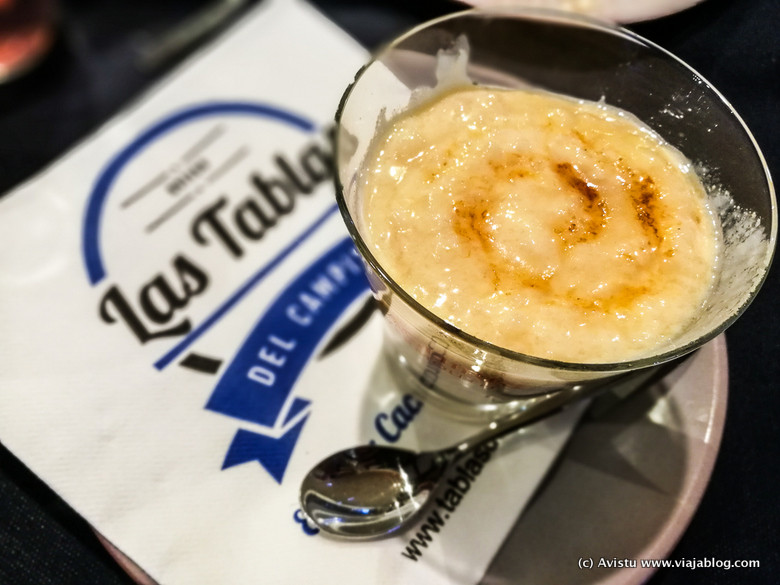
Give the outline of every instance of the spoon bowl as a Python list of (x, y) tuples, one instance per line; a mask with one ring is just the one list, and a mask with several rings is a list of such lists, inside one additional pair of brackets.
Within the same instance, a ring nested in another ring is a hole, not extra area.
[(397, 448), (368, 445), (348, 449), (334, 454), (320, 462), (305, 478), (301, 487), (301, 505), (306, 514), (324, 531), (347, 538), (370, 538), (392, 533), (402, 526), (423, 507), (432, 491), (446, 471), (452, 456), (445, 453), (419, 453)]

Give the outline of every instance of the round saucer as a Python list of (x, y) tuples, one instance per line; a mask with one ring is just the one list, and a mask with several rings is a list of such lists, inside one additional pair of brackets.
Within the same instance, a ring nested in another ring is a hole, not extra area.
[[(594, 403), (490, 565), (480, 585), (540, 585), (554, 583), (573, 585), (637, 585), (645, 582), (656, 569), (641, 566), (641, 561), (667, 558), (689, 524), (708, 483), (719, 448), (725, 419), (728, 385), (728, 369), (725, 336), (721, 335), (699, 350), (653, 386), (614, 404)], [(154, 581), (128, 558), (98, 534), (110, 554), (139, 585), (155, 585)], [(592, 563), (593, 569), (579, 568)]]
[(594, 410), (576, 429), (558, 461), (493, 560), (481, 585), (493, 585), (566, 583), (570, 585), (633, 585), (644, 583), (656, 569), (650, 566), (642, 567), (642, 561), (667, 558), (689, 524), (710, 479), (720, 443), (725, 420), (728, 386), (728, 370), (725, 338), (722, 333), (653, 386), (610, 407)]

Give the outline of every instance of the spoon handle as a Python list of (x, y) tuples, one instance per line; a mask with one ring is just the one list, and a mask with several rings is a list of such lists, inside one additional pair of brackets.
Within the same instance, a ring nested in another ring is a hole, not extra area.
[(638, 388), (656, 372), (655, 367), (638, 373), (633, 372), (574, 386), (530, 399), (516, 412), (491, 422), (485, 430), (466, 439), (445, 451), (448, 456), (458, 458), (483, 443), (497, 438), (543, 419), (558, 412), (570, 404), (594, 397), (625, 382), (631, 384), (630, 392)]

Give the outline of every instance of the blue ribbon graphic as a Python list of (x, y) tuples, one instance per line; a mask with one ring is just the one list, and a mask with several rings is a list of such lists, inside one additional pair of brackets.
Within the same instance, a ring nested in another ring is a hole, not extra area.
[(269, 436), (241, 429), (236, 433), (223, 464), (224, 469), (256, 459), (280, 483), (304, 423), (309, 414), (298, 417), (309, 405), (309, 401), (292, 396), (293, 386), (323, 338), (347, 307), (368, 290), (368, 283), (351, 240), (346, 238), (321, 257), (297, 277), (276, 299), (254, 327), (223, 374), (206, 405), (207, 409), (268, 428)]

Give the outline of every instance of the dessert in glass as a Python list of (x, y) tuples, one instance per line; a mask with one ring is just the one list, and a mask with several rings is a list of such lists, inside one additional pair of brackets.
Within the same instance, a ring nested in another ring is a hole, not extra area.
[(403, 384), (423, 395), (424, 399), (461, 418), (489, 419), (521, 406), (529, 398), (574, 385), (589, 384), (670, 362), (691, 352), (726, 329), (743, 312), (760, 288), (771, 262), (776, 236), (776, 204), (767, 166), (748, 129), (724, 98), (692, 69), (669, 53), (626, 30), (579, 15), (547, 10), (496, 8), (461, 12), (426, 23), (390, 43), (361, 70), (343, 98), (337, 114), (337, 196), (346, 225), (366, 265), (372, 288), (385, 313), (385, 350)]

